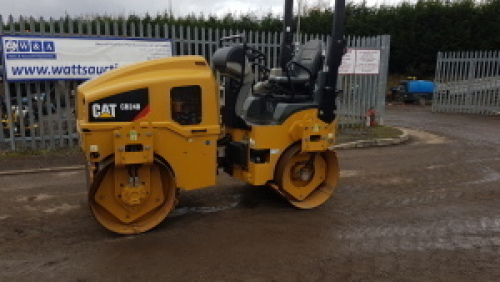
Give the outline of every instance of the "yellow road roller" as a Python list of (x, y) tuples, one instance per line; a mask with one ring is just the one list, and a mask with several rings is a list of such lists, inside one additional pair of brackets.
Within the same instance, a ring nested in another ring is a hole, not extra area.
[[(310, 40), (294, 52), (292, 29), (293, 0), (286, 0), (279, 66), (271, 69), (266, 68), (266, 55), (247, 44), (243, 34), (221, 39), (221, 47), (212, 56), (210, 65), (202, 56), (182, 56), (153, 60), (119, 68), (84, 83), (77, 90), (77, 121), (82, 147), (87, 160), (88, 200), (92, 213), (100, 224), (109, 230), (121, 234), (134, 234), (148, 231), (163, 221), (175, 207), (179, 192), (216, 185), (218, 171), (257, 186), (265, 185), (273, 188), (295, 207), (306, 209), (317, 207), (329, 199), (334, 191), (339, 177), (339, 169), (336, 154), (329, 148), (335, 143), (337, 123), (335, 114), (336, 86), (338, 70), (345, 47), (344, 30), (344, 0), (336, 0), (332, 32), (327, 48), (321, 40)], [(219, 73), (222, 83), (215, 79)], [(220, 89), (225, 95), (220, 100)]]

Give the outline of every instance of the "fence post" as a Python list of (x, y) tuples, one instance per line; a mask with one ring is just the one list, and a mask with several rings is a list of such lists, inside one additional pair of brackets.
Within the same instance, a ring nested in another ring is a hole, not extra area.
[(380, 102), (378, 106), (379, 114), (379, 118), (378, 122), (382, 125), (384, 124), (385, 110), (385, 101), (387, 89), (387, 82), (388, 70), (390, 54), (390, 35), (382, 35), (381, 46), (380, 45), (381, 51), (381, 72), (379, 75), (380, 79), (379, 84), (379, 92), (381, 96)]
[(435, 89), (434, 89), (432, 102), (431, 109), (432, 112), (436, 112), (438, 107), (440, 96), (438, 96), (439, 90), (438, 90), (441, 86), (440, 76), (441, 62), (441, 52), (438, 52), (436, 59), (435, 77), (434, 79), (435, 85)]

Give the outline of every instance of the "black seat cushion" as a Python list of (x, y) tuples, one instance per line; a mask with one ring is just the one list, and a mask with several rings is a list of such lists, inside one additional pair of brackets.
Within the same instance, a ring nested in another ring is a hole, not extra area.
[[(297, 63), (310, 71), (311, 77), (308, 72), (302, 68), (292, 64), (289, 72), (290, 78), (290, 83), (297, 84), (306, 83), (310, 81), (315, 82), (317, 74), (321, 67), (322, 60), (322, 56), (323, 42), (320, 40), (313, 40), (306, 42), (299, 52), (298, 52), (291, 61)], [(284, 84), (289, 82), (289, 80), (286, 74), (286, 70), (281, 76), (270, 76), (268, 81), (280, 84)]]

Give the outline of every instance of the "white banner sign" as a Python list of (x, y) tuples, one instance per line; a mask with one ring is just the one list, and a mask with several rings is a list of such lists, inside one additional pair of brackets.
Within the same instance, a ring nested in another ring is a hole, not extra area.
[(2, 36), (2, 44), (4, 64), (7, 80), (28, 80), (41, 79), (45, 80), (58, 79), (88, 79), (118, 67), (143, 61), (172, 56), (172, 44), (170, 40), (113, 39), (99, 38), (67, 38), (23, 36)]
[(349, 48), (343, 57), (341, 66), (339, 68), (339, 74), (379, 74), (380, 62), (380, 50), (357, 49), (353, 49)]

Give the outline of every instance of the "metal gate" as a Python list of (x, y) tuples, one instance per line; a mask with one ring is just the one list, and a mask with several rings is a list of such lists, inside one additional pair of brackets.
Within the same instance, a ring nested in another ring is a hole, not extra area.
[[(0, 85), (0, 115), (2, 119), (0, 126), (0, 150), (33, 149), (54, 149), (79, 145), (76, 129), (74, 101), (76, 88), (82, 81), (76, 80), (17, 82), (7, 82), (3, 76), (3, 85)], [(219, 38), (242, 32), (235, 30), (226, 30), (166, 25), (159, 25), (78, 20), (64, 19), (47, 21), (21, 18), (15, 20), (9, 16), (6, 29), (0, 24), (0, 35), (33, 35), (87, 37), (136, 38), (171, 38), (173, 43), (174, 55), (202, 55), (210, 61), (210, 57), (219, 46)], [(339, 86), (343, 91), (338, 100), (339, 107), (337, 111), (341, 125), (346, 126), (364, 124), (365, 114), (370, 108), (376, 109), (378, 122), (383, 123), (390, 40), (388, 34), (374, 37), (349, 37), (347, 48), (372, 49), (381, 50), (379, 75), (340, 75)], [(244, 32), (250, 44), (268, 56), (268, 67), (277, 66), (280, 41), (280, 32), (259, 32), (250, 31)], [(312, 39), (321, 39), (326, 42), (327, 36), (323, 35), (299, 34), (298, 41), (302, 43)], [(0, 22), (4, 23), (1, 14)]]
[(435, 75), (436, 89), (433, 97), (432, 110), (436, 112), (477, 114), (489, 115), (500, 114), (500, 55), (499, 51), (472, 51), (468, 52), (439, 52), (437, 57), (436, 76)]

